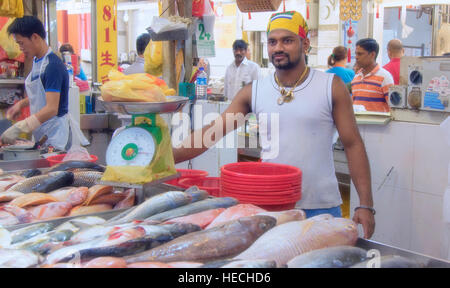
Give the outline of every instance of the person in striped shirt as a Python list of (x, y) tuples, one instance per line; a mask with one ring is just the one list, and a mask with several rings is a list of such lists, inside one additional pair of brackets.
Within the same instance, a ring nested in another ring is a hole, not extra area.
[(355, 55), (357, 64), (361, 68), (355, 76), (351, 83), (353, 103), (355, 105), (363, 105), (367, 111), (385, 112), (389, 112), (388, 97), (389, 87), (394, 85), (393, 77), (389, 72), (376, 63), (376, 59), (379, 51), (379, 46), (375, 39), (368, 38), (359, 40), (356, 44), (356, 51)]

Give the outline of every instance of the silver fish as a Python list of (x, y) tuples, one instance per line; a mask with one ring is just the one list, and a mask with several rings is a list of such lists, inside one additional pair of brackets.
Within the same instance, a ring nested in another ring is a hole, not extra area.
[(154, 215), (146, 219), (147, 220), (167, 221), (167, 220), (192, 214), (201, 212), (212, 209), (221, 208), (227, 208), (235, 205), (239, 203), (235, 198), (227, 197), (220, 198), (210, 198), (189, 204), (175, 209), (169, 210), (165, 212)]
[(41, 257), (33, 252), (25, 250), (7, 249), (0, 249), (0, 268), (25, 268), (32, 267), (38, 265), (41, 261)]
[(114, 218), (107, 222), (109, 226), (110, 225), (115, 225), (135, 220), (143, 220), (150, 216), (188, 204), (191, 200), (191, 196), (190, 196), (183, 192), (179, 191), (170, 191), (152, 197), (148, 199), (137, 207), (133, 208), (130, 212), (123, 216), (119, 220)]
[(357, 247), (349, 246), (335, 246), (311, 251), (300, 255), (290, 260), (286, 265), (290, 268), (345, 268), (366, 260), (367, 258), (367, 251), (363, 249)]
[(261, 215), (257, 216), (245, 217), (225, 223), (222, 225), (209, 229), (187, 234), (177, 238), (167, 243), (142, 253), (126, 257), (127, 263), (146, 262), (156, 261), (161, 262), (188, 261), (201, 262), (212, 261), (233, 256), (245, 250), (259, 237), (276, 225), (276, 218)]
[[(378, 261), (375, 259), (370, 259), (352, 266), (349, 268), (423, 268), (423, 265), (411, 259), (396, 255), (386, 255), (380, 257)], [(379, 265), (379, 267), (376, 266)]]
[(15, 230), (11, 233), (12, 237), (12, 244), (13, 244), (27, 240), (36, 236), (37, 235), (45, 233), (53, 229), (54, 225), (50, 223), (39, 223), (41, 224), (37, 224), (29, 226), (19, 229)]

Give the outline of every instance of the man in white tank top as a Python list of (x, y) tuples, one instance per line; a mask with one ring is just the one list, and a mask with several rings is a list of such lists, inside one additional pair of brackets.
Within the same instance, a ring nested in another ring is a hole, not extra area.
[[(263, 161), (285, 164), (298, 167), (303, 171), (302, 188), (302, 198), (295, 206), (305, 210), (308, 217), (323, 213), (328, 213), (339, 217), (341, 200), (335, 173), (332, 149), (332, 140), (336, 127), (344, 146), (352, 180), (358, 192), (361, 204), (355, 210), (353, 220), (357, 223), (362, 224), (365, 238), (370, 238), (374, 231), (375, 225), (369, 165), (364, 145), (359, 133), (353, 111), (352, 103), (345, 85), (339, 77), (319, 71), (309, 69), (305, 62), (305, 51), (309, 50), (308, 28), (306, 22), (300, 13), (294, 11), (272, 14), (268, 26), (268, 51), (269, 57), (276, 69), (275, 73), (263, 79), (259, 79), (241, 89), (226, 111), (212, 123), (199, 130), (193, 132), (193, 137), (188, 137), (182, 147), (174, 150), (174, 158), (177, 163), (192, 159), (207, 150), (212, 145), (203, 143), (201, 147), (195, 147), (194, 140), (204, 136), (207, 132), (212, 134), (212, 138), (215, 144), (224, 135), (243, 124), (244, 120), (235, 115), (246, 115), (251, 112), (256, 113), (258, 119)], [(222, 135), (213, 133), (210, 131), (221, 131)], [(229, 119), (236, 119), (228, 125)]]

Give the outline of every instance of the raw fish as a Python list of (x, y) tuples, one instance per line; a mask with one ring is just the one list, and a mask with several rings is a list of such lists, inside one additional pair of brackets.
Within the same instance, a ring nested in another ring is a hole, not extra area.
[(220, 214), (224, 211), (225, 211), (225, 208), (220, 208), (216, 209), (213, 209), (181, 217), (174, 218), (169, 220), (163, 223), (192, 223), (198, 225), (203, 229), (207, 226)]
[(246, 217), (255, 215), (259, 213), (266, 212), (266, 210), (252, 204), (238, 204), (236, 205), (228, 208), (213, 220), (211, 224), (206, 227), (206, 229), (207, 229), (221, 225), (223, 223), (237, 219), (242, 217)]
[(335, 218), (329, 215), (321, 215), (301, 221), (292, 221), (275, 227), (263, 235), (258, 239), (246, 250), (235, 257), (235, 259), (248, 260), (260, 259), (275, 260), (278, 266), (284, 265), (290, 260), (297, 256), (310, 251), (327, 247), (346, 245), (353, 246), (356, 242), (358, 235), (357, 226), (352, 220), (343, 218)]
[(210, 261), (235, 255), (248, 248), (256, 239), (275, 226), (276, 221), (273, 217), (267, 216), (253, 216), (251, 217), (244, 217), (234, 221), (228, 222), (220, 226), (209, 229), (187, 234), (153, 249), (132, 256), (126, 257), (127, 263), (142, 262), (150, 262), (154, 261), (163, 262), (188, 261), (201, 262)]

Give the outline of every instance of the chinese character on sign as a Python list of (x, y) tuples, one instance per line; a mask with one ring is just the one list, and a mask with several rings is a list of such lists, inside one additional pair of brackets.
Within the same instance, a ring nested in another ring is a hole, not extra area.
[(101, 77), (102, 84), (106, 83), (107, 82), (110, 80), (106, 74), (105, 76)]
[(113, 67), (114, 65), (114, 63), (110, 62), (112, 59), (112, 54), (110, 54), (107, 50), (106, 53), (102, 53), (101, 55), (102, 59), (102, 64), (101, 62), (100, 66), (108, 65)]

